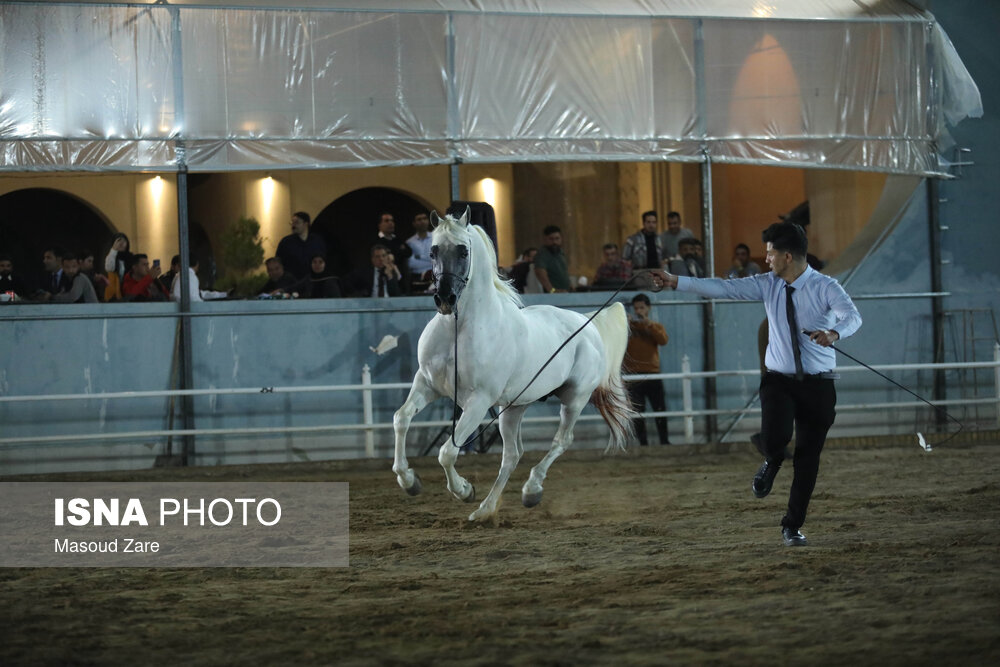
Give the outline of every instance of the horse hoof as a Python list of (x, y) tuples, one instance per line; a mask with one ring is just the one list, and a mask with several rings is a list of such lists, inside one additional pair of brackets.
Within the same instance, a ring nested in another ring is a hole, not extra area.
[(420, 478), (418, 474), (414, 472), (414, 482), (409, 488), (405, 489), (406, 493), (411, 496), (419, 495), (422, 491), (422, 483)]
[(532, 493), (522, 493), (522, 502), (525, 507), (531, 508), (537, 505), (541, 502), (542, 498), (542, 491)]
[(466, 498), (462, 498), (463, 502), (470, 503), (476, 501), (476, 494), (474, 485), (469, 484), (470, 489), (469, 493)]

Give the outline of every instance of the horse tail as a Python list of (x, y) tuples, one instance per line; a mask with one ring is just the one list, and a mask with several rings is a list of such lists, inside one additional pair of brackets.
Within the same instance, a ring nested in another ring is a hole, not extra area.
[(606, 451), (616, 448), (622, 450), (634, 437), (633, 419), (637, 417), (625, 390), (621, 372), (628, 341), (629, 331), (627, 318), (623, 305), (616, 302), (606, 309), (597, 314), (591, 322), (597, 330), (604, 345), (606, 364), (601, 382), (592, 395), (592, 401), (611, 430), (611, 437)]

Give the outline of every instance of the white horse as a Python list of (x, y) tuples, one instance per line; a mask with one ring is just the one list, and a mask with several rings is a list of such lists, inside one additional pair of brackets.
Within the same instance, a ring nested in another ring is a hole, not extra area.
[(501, 467), (493, 488), (468, 520), (481, 521), (496, 515), (501, 493), (523, 452), (520, 429), (522, 417), (530, 404), (554, 394), (562, 404), (560, 424), (548, 453), (533, 469), (522, 489), (522, 503), (529, 508), (540, 503), (543, 483), (551, 463), (572, 444), (574, 425), (587, 402), (592, 399), (612, 431), (608, 448), (623, 448), (631, 438), (633, 411), (622, 386), (621, 367), (628, 340), (628, 325), (623, 306), (618, 302), (600, 313), (556, 355), (529, 387), (529, 382), (565, 340), (585, 324), (587, 316), (550, 306), (524, 307), (513, 286), (498, 277), (495, 252), (488, 236), (480, 227), (468, 224), (469, 210), (459, 220), (434, 214), (431, 257), (438, 290), (434, 298), (439, 311), (423, 330), (418, 343), (418, 367), (407, 399), (394, 416), (395, 456), (393, 470), (402, 489), (413, 496), (421, 492), (420, 479), (408, 464), (405, 451), (406, 435), (412, 418), (429, 403), (442, 396), (452, 397), (463, 410), (451, 439), (441, 446), (437, 457), (447, 476), (447, 488), (458, 500), (475, 501), (475, 488), (454, 469), (460, 446), (474, 433), (491, 406), (502, 406), (499, 423), (503, 444)]

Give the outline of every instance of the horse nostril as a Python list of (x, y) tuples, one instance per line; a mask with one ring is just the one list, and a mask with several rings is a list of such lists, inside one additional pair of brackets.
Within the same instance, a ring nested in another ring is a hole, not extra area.
[(442, 304), (442, 300), (438, 294), (435, 294), (433, 298), (436, 306), (440, 306)]
[(454, 306), (457, 300), (456, 295), (453, 293), (448, 295), (448, 301), (449, 305)]

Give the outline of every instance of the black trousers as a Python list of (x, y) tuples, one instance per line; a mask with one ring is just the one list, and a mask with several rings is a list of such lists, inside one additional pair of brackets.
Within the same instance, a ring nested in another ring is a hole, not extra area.
[(801, 380), (770, 372), (762, 376), (760, 395), (762, 411), (761, 438), (768, 460), (782, 462), (787, 443), (791, 440), (793, 427), (795, 431), (794, 474), (789, 497), (787, 513), (782, 520), (782, 526), (797, 529), (804, 523), (808, 505), (816, 483), (821, 453), (827, 433), (835, 419), (836, 392), (834, 380), (808, 376)]
[[(648, 400), (653, 412), (659, 412), (666, 411), (665, 396), (662, 381), (658, 380), (640, 380), (627, 383), (627, 388), (633, 409), (640, 413), (645, 411), (645, 405)], [(641, 445), (648, 445), (646, 426), (644, 418), (640, 417), (633, 420), (634, 430)], [(660, 444), (669, 444), (666, 417), (654, 417)]]

